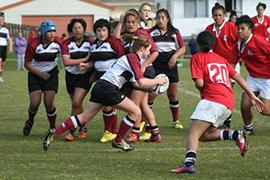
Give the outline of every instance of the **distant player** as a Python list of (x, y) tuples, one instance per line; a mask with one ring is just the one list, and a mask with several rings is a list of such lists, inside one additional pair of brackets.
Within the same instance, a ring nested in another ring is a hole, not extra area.
[[(90, 69), (81, 70), (79, 64), (85, 62), (89, 61), (91, 47), (93, 43), (93, 41), (84, 35), (87, 27), (85, 20), (80, 18), (72, 18), (68, 26), (70, 26), (71, 30), (71, 37), (67, 39), (63, 42), (62, 50), (62, 54), (63, 64), (65, 65), (66, 73), (65, 79), (66, 81), (66, 89), (70, 97), (71, 103), (71, 115), (75, 115), (79, 114), (83, 112), (83, 101), (89, 90), (91, 86), (89, 79), (93, 71), (88, 70)], [(87, 138), (87, 127), (83, 127), (83, 128), (79, 130), (79, 138)], [(66, 141), (74, 141), (74, 132), (71, 132), (65, 137)]]
[(28, 88), (30, 99), (30, 103), (28, 109), (28, 118), (23, 129), (23, 133), (26, 137), (30, 134), (32, 127), (34, 123), (34, 118), (37, 112), (41, 102), (43, 95), (43, 100), (45, 108), (47, 113), (47, 117), (49, 122), (49, 131), (53, 131), (55, 127), (55, 124), (57, 113), (54, 103), (55, 96), (58, 90), (58, 69), (56, 60), (58, 55), (61, 51), (62, 40), (59, 37), (55, 36), (56, 32), (56, 26), (54, 22), (49, 20), (46, 20), (41, 23), (39, 31), (41, 36), (35, 38), (28, 43), (25, 56), (25, 67), (28, 71)]
[(230, 78), (234, 79), (246, 93), (250, 99), (250, 101), (254, 108), (260, 112), (263, 110), (264, 106), (263, 102), (259, 99), (256, 96), (250, 89), (245, 81), (231, 66), (226, 60), (211, 50), (215, 40), (211, 33), (204, 31), (199, 34), (197, 40), (200, 47), (200, 52), (194, 55), (191, 60), (191, 74), (195, 84), (195, 87), (200, 91), (201, 99), (191, 117), (192, 122), (186, 146), (186, 152), (184, 164), (172, 170), (172, 172), (179, 173), (195, 173), (196, 171), (195, 165), (199, 142), (224, 140), (233, 140), (239, 148), (241, 156), (244, 156), (246, 149), (246, 145), (245, 132), (242, 130), (222, 130), (218, 129), (230, 115), (234, 108), (234, 98)]
[(5, 27), (5, 22), (4, 13), (0, 12), (0, 82), (3, 82), (3, 76), (5, 61), (7, 57), (7, 48), (9, 44), (9, 51), (12, 52), (13, 43), (11, 37), (10, 38), (10, 33), (6, 26)]
[[(170, 84), (169, 82), (169, 87), (167, 91), (167, 96), (169, 100), (169, 106), (171, 111), (173, 123), (175, 128), (183, 129), (183, 125), (179, 119), (179, 111), (178, 90), (179, 78), (178, 74), (177, 63), (176, 64), (177, 58), (181, 57), (186, 51), (183, 39), (178, 29), (177, 29), (172, 25), (169, 13), (166, 9), (161, 9), (157, 11), (156, 16), (157, 25), (150, 29), (150, 34), (153, 39), (156, 46), (158, 50), (159, 54), (157, 58), (153, 63), (156, 74), (162, 74), (162, 73), (166, 74), (169, 78)], [(155, 96), (151, 95), (149, 100), (149, 104), (152, 105), (155, 98)]]
[(141, 70), (141, 66), (140, 62), (148, 56), (151, 44), (147, 38), (143, 36), (134, 36), (132, 48), (130, 53), (118, 59), (111, 67), (96, 83), (93, 88), (91, 92), (91, 96), (89, 105), (87, 109), (82, 113), (78, 115), (69, 117), (62, 125), (57, 128), (55, 132), (48, 132), (43, 143), (43, 147), (46, 152), (53, 140), (60, 137), (65, 131), (70, 130), (74, 130), (85, 125), (89, 121), (105, 106), (112, 106), (115, 108), (121, 109), (128, 113), (128, 115), (126, 115), (121, 123), (117, 137), (112, 141), (112, 147), (121, 149), (124, 151), (129, 151), (133, 150), (133, 146), (126, 143), (124, 139), (127, 132), (133, 126), (135, 122), (141, 120), (141, 112), (139, 107), (123, 94), (120, 92), (120, 88), (128, 81), (130, 81), (140, 87), (145, 88), (150, 88), (155, 85), (160, 84), (165, 84), (167, 80), (163, 78), (153, 79), (148, 79), (143, 77), (143, 73)]
[(152, 28), (154, 25), (154, 21), (151, 17), (152, 9), (152, 5), (146, 2), (147, 3), (142, 3), (138, 10), (140, 14), (141, 20), (140, 24), (142, 28), (147, 29)]
[[(236, 27), (234, 23), (226, 21), (225, 18), (225, 10), (224, 6), (220, 5), (219, 3), (215, 3), (215, 5), (212, 9), (212, 16), (215, 22), (207, 27), (206, 31), (213, 33), (212, 34), (215, 38), (215, 42), (212, 49), (213, 51), (221, 56), (230, 62), (232, 51), (233, 53), (234, 46), (237, 41), (238, 41), (238, 37)], [(227, 121), (225, 123), (225, 128), (230, 128), (231, 124), (231, 117), (229, 117)]]
[(270, 35), (270, 17), (269, 17), (266, 15), (264, 15), (265, 10), (267, 6), (266, 5), (266, 4), (260, 2), (256, 7), (257, 15), (252, 18), (253, 23), (254, 21), (254, 26), (253, 31), (254, 35), (258, 35), (269, 41)]
[[(252, 90), (261, 100), (265, 105), (265, 109), (260, 113), (264, 115), (270, 116), (270, 43), (264, 38), (258, 35), (253, 34), (252, 31), (254, 24), (251, 18), (247, 16), (242, 16), (238, 18), (236, 23), (240, 40), (236, 45), (235, 50), (235, 54), (244, 61), (248, 72), (247, 81)], [(252, 120), (253, 118), (251, 108), (252, 104), (247, 93), (243, 93), (241, 103), (241, 112), (244, 123), (244, 128), (249, 134), (253, 134), (253, 124)], [(232, 64), (236, 64), (238, 59), (235, 59), (235, 62)]]

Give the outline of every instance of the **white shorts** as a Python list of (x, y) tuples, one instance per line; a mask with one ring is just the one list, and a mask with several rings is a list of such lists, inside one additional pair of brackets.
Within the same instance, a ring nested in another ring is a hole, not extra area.
[[(240, 68), (240, 63), (238, 63), (234, 66), (236, 67), (234, 68), (238, 74), (240, 74), (240, 70), (241, 66)], [(232, 79), (231, 80), (232, 83), (236, 83), (236, 81)]]
[(270, 79), (261, 78), (257, 78), (251, 77), (249, 74), (247, 77), (247, 82), (253, 92), (259, 92), (259, 96), (265, 99), (270, 100)]
[(196, 108), (191, 117), (192, 120), (197, 120), (206, 121), (212, 124), (214, 125), (212, 126), (218, 127), (222, 126), (225, 120), (231, 115), (232, 111), (225, 106), (219, 103), (218, 103), (204, 99), (202, 99), (198, 104), (196, 107)]

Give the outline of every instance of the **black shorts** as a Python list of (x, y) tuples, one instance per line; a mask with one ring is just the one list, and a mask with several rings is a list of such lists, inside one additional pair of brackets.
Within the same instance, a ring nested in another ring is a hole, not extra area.
[(48, 80), (45, 80), (38, 76), (30, 72), (28, 72), (28, 89), (29, 93), (30, 93), (37, 90), (48, 91), (55, 91), (57, 94), (58, 88), (58, 71), (59, 73), (57, 66), (55, 68), (48, 72), (51, 76)]
[(105, 71), (97, 71), (96, 75), (96, 79), (101, 79), (99, 78), (105, 74)]
[(65, 76), (66, 84), (66, 89), (69, 94), (74, 94), (75, 88), (82, 88), (88, 91), (91, 87), (91, 83), (89, 82), (89, 78), (92, 73), (92, 71), (90, 71), (84, 74), (73, 74), (67, 71), (66, 72), (66, 78)]
[(0, 59), (1, 57), (3, 62), (6, 60), (7, 56), (7, 46), (0, 46)]
[(154, 66), (155, 71), (157, 75), (160, 74), (166, 74), (168, 76), (169, 80), (171, 83), (178, 82), (179, 82), (179, 79), (177, 66), (176, 65), (173, 69), (165, 68), (161, 68), (158, 66)]
[(145, 78), (154, 79), (156, 75), (154, 67), (151, 65), (152, 66), (148, 66), (145, 71), (143, 75), (144, 75)]
[(107, 81), (101, 79), (97, 81), (93, 88), (91, 92), (91, 96), (90, 101), (93, 102), (97, 103), (102, 104), (105, 106), (112, 106), (118, 104), (123, 101), (126, 96), (122, 93), (120, 92), (118, 87), (114, 85)]

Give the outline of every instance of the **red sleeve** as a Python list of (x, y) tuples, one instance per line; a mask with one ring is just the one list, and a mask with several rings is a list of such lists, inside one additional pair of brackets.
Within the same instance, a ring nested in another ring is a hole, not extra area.
[(179, 48), (185, 47), (184, 46), (184, 42), (182, 37), (178, 29), (176, 32), (177, 41)]
[(202, 67), (202, 62), (200, 62), (200, 59), (199, 54), (196, 54), (192, 56), (190, 65), (191, 67), (191, 71), (192, 79), (203, 79), (204, 75), (203, 77), (204, 71)]
[(91, 47), (94, 43), (94, 42), (91, 38), (86, 38), (86, 41), (90, 43)]
[(134, 53), (130, 53), (128, 54), (127, 55), (127, 59), (132, 70), (134, 74), (136, 80), (138, 80), (144, 78), (143, 74), (141, 70), (140, 60), (136, 54)]
[(108, 41), (111, 45), (113, 50), (114, 49), (116, 51), (117, 55), (117, 57), (121, 57), (121, 56), (125, 55), (125, 50), (120, 39), (118, 39), (115, 37), (111, 36), (108, 40)]
[(148, 31), (144, 29), (140, 29), (136, 34), (137, 35), (142, 35), (146, 36), (149, 40), (151, 44), (150, 54), (151, 53), (152, 53), (156, 51), (157, 51), (156, 45), (155, 44), (152, 38), (148, 32)]
[(230, 79), (231, 78), (237, 73), (235, 69), (225, 60), (229, 74)]
[(235, 43), (234, 48), (233, 48), (231, 53), (233, 53), (228, 57), (227, 61), (231, 64), (232, 64), (236, 65), (238, 62), (240, 58), (238, 52), (238, 43)]
[(213, 28), (213, 24), (209, 25), (208, 25), (205, 30), (205, 31), (212, 32)]
[(56, 36), (54, 39), (54, 41), (60, 45), (61, 48), (61, 45), (62, 47), (63, 41), (60, 37)]
[(35, 54), (36, 49), (39, 43), (39, 38), (35, 38), (31, 40), (27, 45), (26, 51), (25, 54), (25, 61), (30, 62), (33, 60), (33, 57)]
[(64, 55), (69, 55), (69, 51), (68, 46), (70, 43), (70, 39), (66, 39), (62, 44), (61, 49), (61, 54)]
[(254, 35), (254, 38), (257, 46), (265, 55), (269, 57), (270, 55), (270, 42), (263, 38), (259, 36)]

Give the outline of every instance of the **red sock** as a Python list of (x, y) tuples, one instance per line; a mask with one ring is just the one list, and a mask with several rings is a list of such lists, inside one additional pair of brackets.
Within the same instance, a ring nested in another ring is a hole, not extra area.
[(72, 116), (68, 118), (67, 118), (65, 122), (60, 125), (62, 126), (57, 127), (54, 135), (56, 138), (60, 137), (64, 132), (68, 130), (75, 131), (76, 131), (77, 127), (79, 126), (78, 121), (78, 117), (76, 116)]
[(108, 112), (103, 111), (103, 115), (104, 125), (104, 131), (108, 131), (111, 132), (111, 129), (112, 119), (114, 111), (113, 110)]
[(114, 110), (107, 112), (103, 111), (103, 116), (105, 128), (105, 131), (108, 131), (114, 134), (117, 134), (118, 130), (117, 123), (117, 112)]
[(111, 133), (116, 134), (118, 133), (118, 125), (117, 120), (118, 122), (117, 113), (114, 109), (114, 113), (112, 119), (111, 129)]
[(29, 106), (28, 111), (28, 122), (31, 124), (35, 123), (34, 122), (34, 118), (37, 112), (37, 110), (32, 110)]
[(172, 102), (171, 100), (170, 103), (170, 109), (172, 114), (173, 122), (176, 122), (178, 120), (179, 112), (179, 105), (178, 101)]
[(51, 129), (56, 127), (55, 126), (55, 125), (57, 114), (56, 108), (54, 108), (52, 112), (47, 112), (47, 116), (50, 126)]
[(130, 119), (128, 116), (125, 116), (120, 125), (119, 131), (115, 140), (116, 143), (120, 142), (125, 136), (126, 134), (129, 130), (135, 123), (135, 121)]

